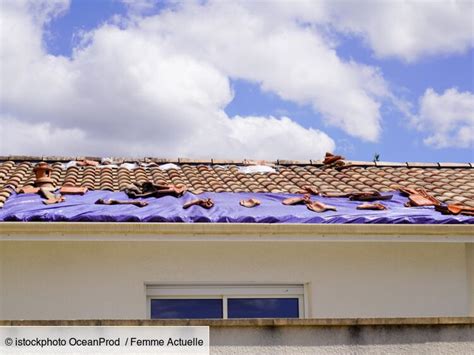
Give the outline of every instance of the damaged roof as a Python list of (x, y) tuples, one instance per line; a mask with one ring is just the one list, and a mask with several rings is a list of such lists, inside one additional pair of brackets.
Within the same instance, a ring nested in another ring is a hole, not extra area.
[(52, 169), (51, 178), (56, 186), (82, 186), (92, 190), (122, 191), (132, 183), (143, 183), (185, 185), (189, 191), (194, 193), (211, 192), (298, 193), (305, 187), (311, 186), (324, 193), (341, 192), (350, 192), (391, 191), (400, 187), (422, 188), (442, 202), (449, 204), (460, 204), (474, 208), (474, 163), (414, 163), (367, 162), (343, 160), (333, 164), (325, 164), (320, 160), (293, 161), (285, 160), (272, 161), (167, 159), (149, 158), (141, 159), (82, 157), (39, 157), (9, 156), (0, 158), (0, 209), (14, 191), (25, 186), (33, 186), (35, 179), (33, 168), (39, 161), (47, 161)]

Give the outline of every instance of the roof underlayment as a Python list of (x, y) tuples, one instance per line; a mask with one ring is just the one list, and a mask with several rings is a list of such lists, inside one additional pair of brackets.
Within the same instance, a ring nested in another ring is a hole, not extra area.
[[(304, 205), (286, 206), (281, 202), (290, 196), (300, 196), (293, 194), (259, 193), (222, 193), (208, 192), (201, 194), (198, 198), (212, 198), (215, 206), (208, 210), (196, 205), (183, 210), (183, 204), (197, 197), (189, 192), (178, 198), (170, 196), (142, 199), (149, 204), (143, 208), (132, 205), (98, 205), (94, 203), (99, 199), (128, 200), (127, 196), (124, 192), (90, 191), (83, 196), (76, 195), (66, 196), (66, 201), (51, 205), (44, 205), (41, 197), (36, 194), (14, 194), (0, 211), (0, 221), (99, 222), (178, 222), (197, 223), (201, 222), (224, 223), (314, 223), (341, 224), (345, 223), (388, 224), (474, 224), (474, 217), (459, 215), (444, 215), (434, 210), (434, 206), (420, 207), (404, 207), (408, 199), (397, 192), (390, 192), (394, 195), (391, 200), (381, 202), (388, 208), (382, 211), (357, 210), (356, 207), (362, 203), (343, 198), (312, 196), (312, 200), (318, 201), (336, 207), (336, 211), (317, 213), (310, 210)], [(241, 199), (257, 198), (262, 204), (253, 208), (248, 208), (238, 205)]]

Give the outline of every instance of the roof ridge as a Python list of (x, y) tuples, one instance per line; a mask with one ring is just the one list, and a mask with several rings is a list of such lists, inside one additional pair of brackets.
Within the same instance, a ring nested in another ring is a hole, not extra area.
[[(17, 162), (21, 161), (40, 162), (38, 161), (55, 162), (64, 162), (86, 160), (100, 161), (104, 158), (108, 158), (116, 161), (131, 162), (150, 162), (165, 164), (165, 163), (186, 164), (195, 164), (226, 165), (230, 164), (237, 165), (317, 165), (323, 165), (323, 159), (291, 160), (285, 159), (269, 160), (247, 159), (219, 159), (209, 158), (205, 159), (191, 158), (170, 158), (148, 157), (109, 157), (87, 156), (50, 156), (10, 155), (8, 156), (0, 156), (0, 161), (13, 161)], [(407, 162), (367, 161), (361, 161), (345, 159), (345, 163), (351, 166), (364, 167), (397, 167), (420, 168), (470, 168), (474, 167), (474, 162), (466, 162), (462, 163), (456, 162)]]

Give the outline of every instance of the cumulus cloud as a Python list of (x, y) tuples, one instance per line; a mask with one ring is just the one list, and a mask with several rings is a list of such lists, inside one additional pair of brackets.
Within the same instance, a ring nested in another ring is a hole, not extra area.
[(157, 16), (147, 17), (135, 25), (138, 32), (145, 33), (151, 38), (165, 38), (166, 47), (171, 50), (177, 50), (211, 64), (229, 77), (251, 81), (259, 84), (263, 90), (275, 92), (283, 99), (310, 105), (323, 115), (326, 123), (339, 127), (349, 134), (370, 141), (376, 141), (380, 135), (381, 127), (380, 107), (382, 99), (389, 97), (389, 91), (380, 71), (376, 68), (351, 61), (347, 62), (338, 57), (336, 51), (320, 32), (315, 27), (300, 25), (298, 12), (287, 11), (290, 7), (273, 6), (266, 2), (254, 5), (248, 3), (218, 2), (203, 4), (184, 5), (177, 11), (166, 11)]
[[(468, 20), (473, 3), (385, 3), (315, 2), (308, 0), (293, 2), (166, 2), (172, 5), (151, 16), (156, 0), (122, 1), (130, 8), (127, 16), (117, 17), (85, 34), (70, 58), (48, 54), (42, 41), (47, 23), (68, 9), (69, 0), (6, 0), (1, 3), (0, 60), (1, 77), (0, 96), (2, 137), (0, 144), (0, 153), (38, 153), (48, 149), (44, 137), (54, 138), (56, 153), (164, 155), (266, 158), (314, 158), (335, 147), (334, 141), (321, 130), (302, 127), (289, 117), (229, 117), (224, 110), (234, 97), (229, 80), (240, 79), (258, 84), (263, 91), (271, 91), (286, 100), (310, 106), (321, 115), (325, 124), (338, 127), (350, 135), (369, 141), (377, 141), (382, 131), (381, 106), (388, 100), (398, 108), (400, 102), (391, 94), (379, 68), (341, 59), (337, 54), (333, 30), (362, 36), (379, 57), (393, 56), (412, 61), (426, 54), (459, 52), (472, 45), (472, 23)], [(463, 120), (455, 120), (457, 129), (440, 128), (426, 143), (436, 146), (446, 145), (446, 137), (459, 136), (456, 144), (465, 146), (472, 135)], [(427, 122), (437, 116), (427, 108), (420, 113), (417, 123)], [(427, 91), (425, 100), (436, 94)], [(32, 131), (42, 136), (35, 141)]]
[[(18, 120), (12, 117), (5, 115), (0, 115), (0, 126), (2, 130), (0, 145), (0, 151), (7, 153), (43, 155), (56, 155), (61, 154), (64, 150), (78, 155), (89, 153), (84, 151), (78, 152), (73, 149), (79, 148), (77, 142), (86, 139), (85, 133), (76, 128), (70, 129), (62, 129), (54, 127), (49, 123), (39, 123), (33, 124)], [(10, 147), (16, 147), (14, 152), (9, 150)]]
[(470, 92), (460, 92), (455, 88), (448, 89), (444, 93), (439, 94), (429, 87), (420, 99), (420, 109), (419, 114), (415, 119), (415, 123), (419, 129), (430, 135), (424, 140), (425, 144), (438, 148), (456, 147), (463, 148), (468, 148), (473, 146), (474, 142), (474, 94)]
[[(41, 40), (44, 25), (51, 15), (38, 17), (30, 2), (10, 2), (3, 3), (2, 14), (1, 62), (2, 80), (0, 99), (2, 114), (0, 122), (3, 131), (0, 147), (2, 154), (16, 153), (35, 154), (53, 150), (62, 154), (99, 154), (185, 156), (194, 157), (205, 156), (239, 158), (317, 158), (335, 147), (333, 139), (317, 129), (307, 129), (288, 118), (260, 117), (229, 117), (224, 110), (233, 97), (229, 75), (212, 62), (170, 43), (165, 34), (184, 24), (172, 21), (164, 31), (150, 31), (140, 25), (142, 18), (134, 17), (132, 22), (108, 23), (86, 34), (71, 58), (50, 55), (46, 53)], [(36, 6), (49, 14), (62, 10), (67, 2), (35, 2)], [(157, 15), (148, 21), (160, 22), (161, 18)]]
[(336, 28), (341, 31), (361, 36), (372, 49), (378, 57), (395, 57), (410, 62), (427, 55), (461, 53), (474, 46), (474, 23), (473, 19), (474, 7), (474, 2), (461, 0), (455, 1), (366, 1), (362, 2), (344, 1), (332, 1), (327, 3), (324, 12), (324, 16), (319, 16), (321, 21), (328, 21)]
[[(333, 141), (326, 135), (314, 129), (305, 129), (287, 117), (283, 117), (279, 119), (272, 117), (263, 119), (259, 117), (243, 117), (237, 116), (232, 119), (230, 139), (238, 145), (244, 145), (251, 144), (253, 152), (258, 156), (265, 156), (267, 147), (271, 145), (273, 153), (277, 156), (285, 156), (289, 150), (297, 157), (307, 156), (307, 151), (318, 151), (320, 146), (334, 147)], [(286, 141), (285, 145), (275, 144), (275, 142), (283, 142)], [(252, 142), (258, 142), (258, 144), (252, 144)]]
[(300, 23), (313, 24), (329, 27), (332, 31), (362, 38), (374, 52), (376, 56), (381, 58), (392, 57), (411, 62), (429, 55), (462, 53), (474, 46), (474, 23), (472, 19), (474, 11), (474, 2), (465, 0), (433, 1), (416, 0), (408, 1), (361, 1), (327, 0), (316, 1), (312, 0), (300, 0), (296, 1), (280, 1), (273, 3), (270, 9), (264, 2), (250, 2), (246, 5), (270, 19), (271, 18), (276, 22), (284, 21), (289, 18), (296, 18)]
[[(235, 117), (231, 123), (227, 118), (222, 122), (228, 135), (224, 137), (215, 134), (222, 134), (222, 130), (199, 132), (196, 136), (180, 142), (181, 148), (174, 150), (167, 142), (135, 139), (125, 140), (119, 137), (105, 137), (89, 135), (87, 131), (77, 128), (59, 128), (49, 123), (29, 123), (3, 114), (0, 118), (0, 126), (3, 132), (0, 144), (0, 150), (3, 154), (12, 153), (9, 148), (16, 147), (15, 154), (53, 155), (66, 154), (75, 156), (88, 155), (95, 156), (101, 152), (111, 153), (117, 156), (172, 156), (200, 157), (194, 153), (199, 151), (201, 157), (226, 158), (250, 158), (273, 159), (284, 157), (292, 159), (301, 159), (301, 157), (320, 157), (322, 153), (321, 148), (334, 149), (334, 142), (325, 134), (317, 130), (306, 129), (287, 118), (239, 117)], [(164, 135), (157, 135), (160, 139)]]

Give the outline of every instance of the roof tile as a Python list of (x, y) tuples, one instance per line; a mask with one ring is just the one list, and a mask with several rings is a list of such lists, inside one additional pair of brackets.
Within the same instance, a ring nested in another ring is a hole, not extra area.
[[(51, 178), (56, 185), (83, 186), (93, 189), (122, 190), (132, 183), (141, 183), (149, 181), (158, 184), (184, 184), (192, 191), (276, 192), (299, 193), (304, 186), (310, 185), (327, 192), (384, 191), (388, 191), (399, 186), (422, 187), (444, 201), (452, 201), (468, 205), (473, 203), (474, 171), (468, 163), (404, 163), (347, 161), (346, 169), (341, 170), (331, 166), (322, 166), (321, 161), (311, 160), (302, 161), (280, 160), (274, 166), (277, 172), (244, 174), (239, 171), (239, 166), (256, 163), (275, 164), (275, 162), (267, 162), (211, 159), (194, 160), (181, 158), (175, 159), (147, 158), (146, 163), (151, 161), (157, 164), (172, 162), (178, 165), (179, 169), (161, 170), (158, 166), (140, 167), (133, 169), (122, 167), (86, 166), (74, 166), (64, 169), (61, 162), (75, 160), (67, 157), (33, 157), (9, 156), (0, 161), (0, 194), (3, 204), (12, 192), (6, 186), (20, 187), (34, 184), (33, 168), (38, 160), (47, 160), (52, 167)], [(100, 161), (99, 157), (81, 157), (81, 159)], [(128, 159), (140, 163), (146, 160)]]

